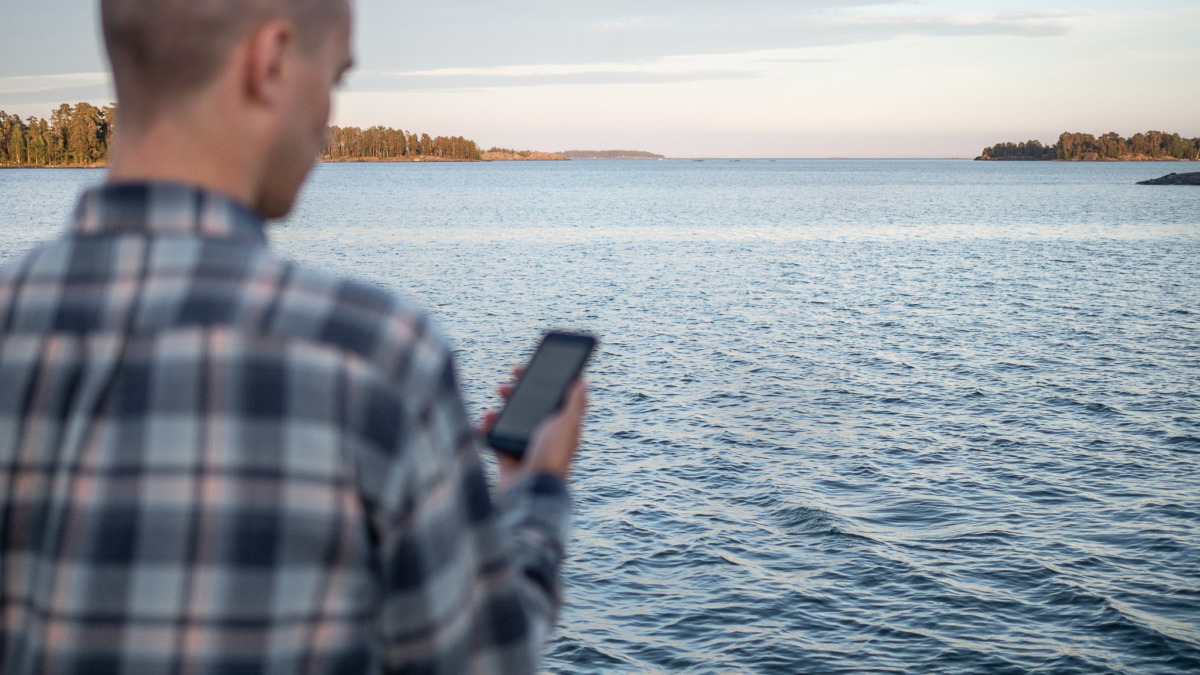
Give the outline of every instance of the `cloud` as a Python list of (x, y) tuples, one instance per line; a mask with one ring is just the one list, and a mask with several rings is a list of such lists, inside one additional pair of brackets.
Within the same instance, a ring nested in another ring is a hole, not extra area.
[(754, 79), (763, 76), (761, 53), (751, 54), (679, 56), (632, 62), (608, 62), (563, 64), (557, 63), (446, 68), (406, 71), (369, 71), (353, 73), (347, 86), (347, 91), (408, 91), (462, 89), (492, 89), (513, 87), (604, 84), (653, 84)]
[(1064, 21), (1069, 16), (1061, 13), (1032, 13), (1026, 12), (983, 16), (941, 14), (927, 15), (857, 15), (832, 17), (814, 20), (815, 24), (843, 31), (849, 36), (861, 30), (883, 39), (902, 35), (951, 36), (991, 36), (1052, 37), (1066, 34), (1068, 29)]
[(386, 70), (513, 65), (536, 63), (593, 63), (609, 61), (642, 61), (684, 54), (718, 54), (777, 49), (796, 49), (880, 42), (903, 36), (1049, 38), (1066, 33), (1071, 17), (1060, 13), (1042, 12), (983, 14), (920, 11), (922, 6), (903, 2), (844, 0), (663, 0), (651, 3), (619, 0), (601, 3), (563, 3), (546, 0), (514, 0), (488, 3), (467, 1), (465, 5), (385, 3), (381, 0), (361, 0), (359, 41), (363, 52), (372, 56), (371, 68)]
[(0, 109), (6, 109), (11, 113), (44, 117), (61, 103), (85, 101), (100, 105), (114, 101), (115, 97), (109, 73), (86, 72), (54, 75), (0, 77)]
[(756, 63), (773, 64), (818, 64), (833, 63), (841, 61), (841, 59), (833, 58), (808, 57), (794, 56), (774, 56), (770, 54), (778, 52), (767, 52), (766, 55), (753, 57), (752, 61)]
[[(823, 12), (791, 18), (788, 22), (723, 24), (717, 29), (699, 22), (695, 13), (688, 15), (687, 25), (646, 16), (628, 17), (595, 26), (583, 34), (552, 35), (539, 39), (490, 39), (491, 51), (474, 62), (461, 62), (445, 67), (395, 69), (378, 68), (352, 75), (348, 91), (408, 91), (572, 85), (653, 84), (754, 79), (790, 66), (817, 65), (837, 61), (829, 56), (830, 49), (847, 45), (877, 43), (904, 36), (939, 38), (1000, 36), (1036, 39), (1065, 33), (1064, 14), (1030, 13), (977, 16), (954, 14), (885, 14), (875, 10)], [(599, 32), (621, 33), (623, 37), (595, 36)]]
[(582, 72), (567, 74), (485, 74), (425, 75), (370, 73), (358, 75), (346, 91), (356, 92), (391, 91), (468, 90), (478, 90), (517, 87), (535, 87), (573, 85), (655, 84), (669, 84), (704, 81), (726, 81), (756, 79), (762, 75), (751, 71), (719, 70), (681, 72), (641, 72), (616, 70), (604, 72)]
[(0, 77), (0, 95), (26, 94), (50, 92), (58, 90), (92, 86), (105, 86), (111, 84), (111, 78), (107, 72), (88, 72), (51, 75)]
[(633, 16), (606, 20), (591, 26), (589, 30), (602, 32), (623, 31), (637, 30), (641, 31), (653, 29), (659, 23), (654, 17), (648, 16)]

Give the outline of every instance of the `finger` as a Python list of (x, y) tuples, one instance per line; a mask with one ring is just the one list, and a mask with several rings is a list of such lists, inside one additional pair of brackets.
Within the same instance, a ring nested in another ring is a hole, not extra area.
[(507, 454), (496, 451), (494, 453), (501, 468), (510, 471), (519, 471), (521, 467), (521, 461)]
[(586, 406), (586, 384), (581, 381), (577, 381), (569, 388), (563, 408), (540, 424), (533, 434), (526, 456), (527, 463), (532, 471), (543, 471), (564, 477), (568, 476), (581, 439), (583, 418)]
[(483, 417), (479, 425), (480, 432), (487, 433), (494, 427), (499, 415), (498, 411), (494, 410), (486, 410)]
[(524, 474), (522, 467), (521, 461), (499, 452), (495, 452), (494, 455), (496, 459), (499, 471), (499, 481), (497, 487), (500, 491), (505, 491)]
[(587, 384), (583, 379), (578, 379), (573, 383), (568, 391), (565, 402), (565, 407), (567, 411), (575, 415), (582, 415), (587, 406)]
[(497, 389), (498, 393), (502, 398), (506, 400), (510, 398), (512, 394), (515, 389), (515, 385), (502, 384)]
[(570, 434), (577, 437), (585, 413), (587, 401), (586, 384), (580, 381), (575, 381), (569, 388), (562, 406), (558, 411), (546, 419), (539, 427), (539, 431), (544, 431), (548, 433), (562, 433), (567, 430), (573, 430)]

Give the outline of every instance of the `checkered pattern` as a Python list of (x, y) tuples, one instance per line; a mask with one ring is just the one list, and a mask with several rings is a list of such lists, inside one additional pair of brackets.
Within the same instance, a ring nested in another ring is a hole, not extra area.
[(531, 477), (492, 503), (455, 379), (450, 351), (420, 310), (384, 292), (276, 260), (267, 252), (260, 218), (225, 198), (173, 185), (118, 185), (84, 194), (71, 232), (0, 273), (0, 673), (71, 673), (532, 672), (560, 601), (559, 574), (570, 508), (564, 485), (551, 476)]

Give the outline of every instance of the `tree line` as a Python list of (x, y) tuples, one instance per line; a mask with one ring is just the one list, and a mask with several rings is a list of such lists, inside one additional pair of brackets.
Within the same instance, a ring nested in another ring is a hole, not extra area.
[(481, 160), (482, 153), (476, 142), (459, 136), (448, 137), (442, 136), (432, 137), (425, 133), (408, 132), (376, 125), (365, 130), (357, 127), (342, 127), (332, 126), (321, 158), (326, 161), (381, 160), (414, 159), (424, 157), (463, 161)]
[(531, 157), (535, 152), (530, 150), (519, 151), (509, 148), (505, 148), (493, 146), (485, 152), (488, 154), (495, 154), (514, 155), (526, 158)]
[(47, 119), (30, 116), (25, 120), (0, 110), (0, 165), (67, 166), (97, 165), (107, 160), (108, 150), (116, 128), (117, 114), (115, 105), (99, 108), (87, 103), (79, 103), (74, 106), (63, 104), (53, 111)]
[(1200, 138), (1185, 138), (1176, 133), (1150, 131), (1136, 134), (1127, 139), (1111, 131), (1098, 137), (1089, 134), (1064, 132), (1055, 145), (1043, 146), (1039, 141), (1033, 140), (1022, 143), (1001, 143), (984, 149), (980, 159), (1075, 160), (1167, 159), (1184, 160), (1200, 160)]
[[(99, 108), (87, 103), (79, 103), (74, 106), (62, 104), (45, 119), (31, 116), (24, 120), (0, 110), (0, 166), (93, 166), (105, 164), (116, 132), (117, 108), (115, 104)], [(482, 155), (477, 143), (459, 136), (449, 137), (428, 135), (377, 126), (366, 129), (331, 126), (321, 158), (326, 161), (381, 160), (428, 157), (452, 160), (480, 160)]]

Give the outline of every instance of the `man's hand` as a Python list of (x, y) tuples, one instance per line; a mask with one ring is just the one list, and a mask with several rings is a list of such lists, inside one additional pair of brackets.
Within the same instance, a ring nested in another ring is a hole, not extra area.
[[(497, 453), (499, 468), (499, 489), (503, 490), (524, 476), (539, 473), (548, 473), (567, 480), (581, 437), (582, 423), (587, 403), (587, 386), (583, 380), (577, 380), (569, 388), (562, 408), (539, 425), (531, 437), (523, 458), (519, 460), (503, 453)], [(492, 428), (498, 416), (498, 411), (488, 411), (485, 416), (481, 431), (485, 434)], [(511, 395), (515, 385), (506, 384), (499, 387), (499, 392), (506, 401)], [(519, 378), (522, 372), (518, 368), (513, 374)]]

